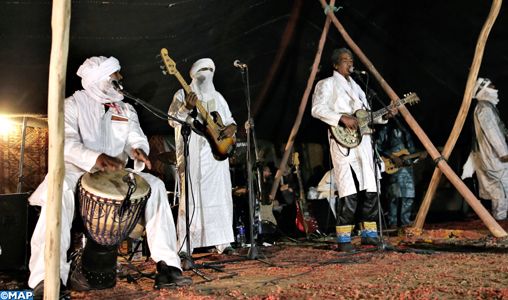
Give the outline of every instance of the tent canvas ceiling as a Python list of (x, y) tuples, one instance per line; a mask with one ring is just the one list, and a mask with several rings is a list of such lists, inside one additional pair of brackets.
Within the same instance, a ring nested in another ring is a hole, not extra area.
[[(76, 69), (87, 57), (99, 55), (117, 57), (121, 64), (125, 90), (163, 111), (167, 111), (173, 95), (181, 87), (175, 77), (161, 73), (160, 48), (167, 48), (185, 79), (190, 82), (188, 72), (193, 62), (202, 57), (212, 58), (216, 64), (215, 85), (228, 101), (235, 119), (241, 127), (247, 118), (246, 96), (240, 70), (232, 65), (237, 59), (248, 65), (251, 105), (257, 102), (264, 87), (269, 87), (260, 110), (255, 119), (257, 137), (275, 142), (285, 142), (293, 125), (310, 72), (326, 16), (318, 0), (246, 0), (242, 1), (178, 0), (114, 0), (110, 1), (72, 1), (70, 39), (66, 92), (67, 97), (82, 87)], [(416, 92), (422, 101), (409, 110), (436, 146), (444, 145), (450, 133), (462, 100), (478, 37), (493, 2), (484, 0), (457, 1), (349, 0), (336, 2), (336, 6), (343, 6), (336, 14), (349, 34), (399, 96), (409, 92)], [(46, 113), (51, 33), (52, 1), (0, 1), (0, 114)], [(506, 33), (508, 23), (507, 8), (502, 8), (486, 45), (480, 76), (490, 78), (500, 90), (500, 112), (506, 111), (508, 106), (504, 101), (507, 82), (508, 51)], [(301, 142), (326, 143), (325, 125), (310, 116), (310, 99), (297, 140)], [(332, 72), (330, 57), (334, 48), (347, 46), (337, 29), (332, 24), (326, 43), (317, 80), (330, 76)], [(142, 126), (147, 135), (172, 133), (166, 121), (155, 117), (148, 110), (137, 106)], [(284, 53), (279, 51), (292, 14), (296, 21), (293, 33)], [(368, 83), (385, 103), (389, 100), (372, 76)], [(470, 127), (466, 125), (458, 145), (469, 144)], [(268, 76), (275, 62), (280, 62), (273, 77)], [(358, 59), (355, 67), (365, 69)], [(374, 102), (375, 109), (381, 105)]]

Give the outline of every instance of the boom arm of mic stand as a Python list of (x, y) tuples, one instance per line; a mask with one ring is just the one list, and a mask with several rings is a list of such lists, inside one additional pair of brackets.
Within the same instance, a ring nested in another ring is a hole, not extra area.
[(151, 109), (161, 114), (162, 115), (166, 115), (168, 119), (170, 119), (174, 121), (183, 125), (184, 124), (188, 124), (186, 125), (192, 126), (189, 122), (180, 120), (157, 108), (143, 100), (137, 97), (130, 94), (124, 90), (122, 90), (122, 94), (126, 97), (135, 101), (137, 103), (135, 104), (140, 104), (143, 106), (149, 107)]

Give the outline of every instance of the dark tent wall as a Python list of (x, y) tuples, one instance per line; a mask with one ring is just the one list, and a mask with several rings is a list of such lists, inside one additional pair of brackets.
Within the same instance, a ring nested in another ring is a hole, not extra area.
[[(72, 1), (70, 43), (66, 92), (68, 96), (81, 87), (79, 78), (75, 73), (80, 64), (88, 57), (96, 55), (115, 56), (121, 61), (125, 89), (163, 111), (167, 111), (173, 94), (181, 87), (175, 77), (162, 74), (158, 54), (163, 47), (167, 48), (183, 76), (190, 82), (188, 74), (192, 62), (203, 57), (211, 57), (216, 63), (215, 86), (225, 96), (240, 127), (247, 119), (244, 87), (240, 73), (232, 64), (237, 59), (249, 65), (250, 93), (252, 104), (257, 100), (281, 45), (281, 41), (295, 6), (301, 6), (296, 27), (256, 119), (256, 133), (258, 138), (278, 143), (286, 142), (294, 122), (310, 71), (326, 16), (317, 0), (285, 1), (276, 0), (214, 1), (149, 1), (122, 0), (118, 1)], [(376, 1), (336, 1), (343, 8), (336, 14), (348, 32), (392, 88), (401, 96), (408, 92), (416, 92), (423, 101), (409, 109), (436, 146), (443, 146), (450, 133), (461, 103), (478, 36), (490, 10), (491, 1), (414, 1), (392, 0)], [(1, 1), (0, 6), (0, 114), (45, 113), (47, 108), (47, 86), (51, 40), (51, 1)], [(500, 111), (505, 112), (508, 106), (504, 101), (508, 75), (506, 70), (507, 58), (506, 32), (508, 20), (506, 7), (502, 9), (488, 40), (480, 74), (491, 79), (500, 90)], [(300, 142), (326, 143), (325, 125), (310, 116), (310, 100), (296, 141)], [(325, 47), (318, 80), (331, 75), (330, 57), (333, 49), (347, 45), (332, 24)], [(165, 121), (157, 118), (144, 108), (137, 107), (146, 135), (167, 134), (172, 130)], [(372, 77), (368, 83), (385, 103), (389, 100)], [(468, 146), (470, 127), (466, 125), (457, 146)], [(358, 60), (357, 69), (365, 69)], [(374, 103), (374, 108), (380, 108), (380, 104)]]

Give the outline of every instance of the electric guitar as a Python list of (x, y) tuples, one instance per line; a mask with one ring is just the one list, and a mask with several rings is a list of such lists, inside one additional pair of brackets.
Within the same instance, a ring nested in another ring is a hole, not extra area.
[(396, 166), (390, 158), (387, 158), (383, 156), (381, 157), (385, 165), (385, 172), (388, 174), (392, 174), (396, 172), (401, 168), (408, 168), (412, 166), (412, 164), (416, 163), (418, 162), (418, 158), (420, 157), (422, 153), (427, 153), (426, 151), (414, 153), (409, 155), (409, 153), (408, 149), (403, 149), (393, 154), (401, 158), (403, 162), (403, 166), (399, 167)]
[(311, 233), (317, 232), (318, 226), (317, 222), (313, 214), (310, 204), (306, 202), (303, 186), (301, 175), (301, 172), (299, 168), (300, 163), (298, 158), (298, 154), (299, 153), (295, 152), (293, 158), (293, 162), (295, 166), (300, 190), (300, 195), (296, 202), (297, 206), (297, 213), (296, 224), (299, 230), (305, 232), (307, 236)]
[[(203, 116), (204, 122), (203, 124), (196, 119), (192, 122), (196, 130), (206, 138), (210, 145), (215, 159), (221, 161), (226, 159), (232, 154), (236, 144), (236, 137), (220, 139), (220, 129), (225, 127), (218, 112), (214, 112), (208, 113), (199, 100), (197, 101), (196, 106), (200, 114)], [(168, 55), (167, 49), (163, 48), (161, 51), (161, 56), (163, 59), (166, 69), (170, 74), (175, 75), (186, 92), (188, 94), (192, 92), (190, 87), (183, 78), (176, 68), (176, 64)]]
[[(371, 112), (361, 109), (360, 109), (354, 112), (353, 116), (358, 119), (358, 126), (357, 130), (351, 130), (341, 124), (334, 126), (330, 126), (332, 135), (339, 144), (348, 148), (354, 148), (360, 144), (364, 134), (372, 134), (373, 130), (369, 126), (371, 122)], [(406, 103), (413, 105), (420, 100), (415, 93), (409, 93), (404, 99), (400, 99), (388, 106), (373, 113), (372, 116), (375, 119), (391, 112), (387, 109), (404, 105)]]

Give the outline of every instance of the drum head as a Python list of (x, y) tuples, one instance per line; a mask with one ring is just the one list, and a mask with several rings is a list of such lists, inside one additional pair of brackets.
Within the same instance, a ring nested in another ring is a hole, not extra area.
[[(81, 180), (82, 187), (88, 192), (92, 194), (113, 200), (120, 201), (124, 200), (128, 190), (128, 184), (122, 180), (124, 176), (132, 172), (130, 172), (123, 169), (113, 171), (107, 170), (94, 173), (85, 173)], [(131, 195), (131, 199), (138, 199), (142, 198), (148, 194), (150, 190), (149, 185), (144, 178), (136, 174), (134, 174), (137, 185), (136, 191)]]

